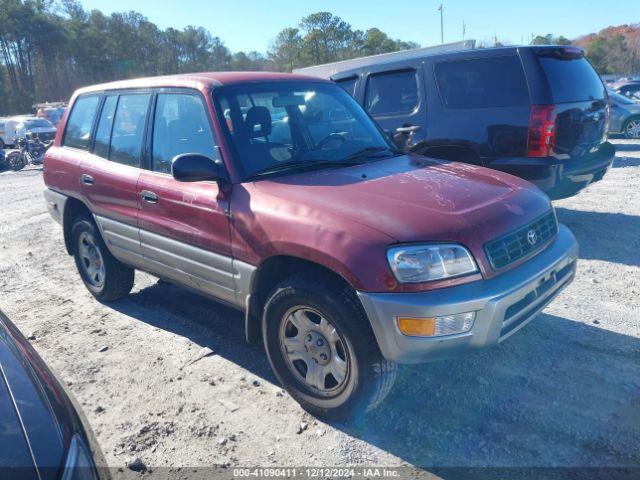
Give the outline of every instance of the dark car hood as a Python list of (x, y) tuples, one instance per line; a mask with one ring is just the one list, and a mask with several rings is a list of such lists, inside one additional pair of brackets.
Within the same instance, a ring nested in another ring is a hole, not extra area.
[[(71, 435), (59, 417), (66, 414), (61, 404), (57, 405), (50, 396), (57, 393), (56, 385), (51, 385), (55, 380), (46, 368), (39, 357), (34, 357), (35, 352), (13, 324), (9, 323), (6, 317), (0, 316), (0, 362), (5, 384), (14, 404), (13, 415), (19, 415), (32, 454), (38, 467), (47, 467), (49, 472), (61, 467), (64, 461), (66, 449)], [(0, 424), (13, 421), (4, 417), (0, 419)]]
[(22, 426), (20, 419), (13, 402), (13, 398), (9, 391), (4, 377), (0, 373), (0, 478), (10, 478), (14, 475), (20, 478), (29, 479), (37, 479), (37, 473), (34, 467), (30, 451)]
[[(0, 452), (7, 451), (4, 442), (16, 441), (9, 450), (12, 454), (8, 459), (0, 455), (0, 472), (8, 468), (19, 467), (10, 478), (32, 478), (29, 474), (34, 469), (34, 460), (42, 480), (57, 479), (64, 465), (68, 449), (73, 435), (79, 435), (92, 449), (96, 448), (92, 433), (79, 413), (77, 407), (51, 371), (16, 327), (0, 311), (0, 407), (6, 403), (13, 408), (2, 410), (0, 417)], [(93, 453), (101, 459), (101, 452), (96, 449)], [(18, 456), (12, 455), (15, 448)], [(21, 473), (21, 477), (15, 476), (16, 472)]]
[(256, 187), (264, 192), (310, 208), (318, 209), (377, 230), (400, 242), (443, 241), (461, 243), (471, 248), (478, 259), (484, 259), (483, 246), (485, 242), (517, 228), (550, 210), (550, 202), (547, 196), (530, 183), (505, 173), (468, 164), (432, 159), (416, 155), (404, 155), (351, 167), (301, 173), (255, 183)]

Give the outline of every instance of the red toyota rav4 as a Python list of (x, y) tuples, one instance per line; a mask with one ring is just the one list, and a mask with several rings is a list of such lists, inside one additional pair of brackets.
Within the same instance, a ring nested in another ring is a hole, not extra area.
[(559, 225), (548, 197), (528, 182), (507, 174), (472, 165), (400, 154), (358, 104), (336, 84), (308, 77), (270, 73), (205, 73), (116, 82), (78, 90), (44, 164), (45, 194), (51, 214), (62, 224), (67, 252), (74, 256), (81, 278), (95, 298), (108, 303), (129, 294), (137, 268), (245, 311), (247, 339), (262, 338), (273, 370), (286, 389), (306, 409), (319, 416), (341, 419), (377, 406), (393, 386), (397, 363), (414, 363), (450, 357), (499, 343), (526, 324), (574, 278), (578, 245), (567, 227)]

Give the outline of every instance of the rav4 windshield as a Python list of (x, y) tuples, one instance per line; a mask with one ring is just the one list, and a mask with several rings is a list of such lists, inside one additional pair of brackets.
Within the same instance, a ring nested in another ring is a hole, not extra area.
[[(337, 165), (354, 154), (370, 147), (380, 151), (393, 149), (383, 134), (355, 101), (340, 87), (330, 84), (314, 83), (283, 82), (276, 83), (230, 86), (215, 90), (218, 114), (242, 164), (245, 176), (275, 168), (279, 172), (283, 163), (298, 166), (306, 163), (326, 166), (335, 161)], [(380, 152), (371, 156), (383, 156)]]

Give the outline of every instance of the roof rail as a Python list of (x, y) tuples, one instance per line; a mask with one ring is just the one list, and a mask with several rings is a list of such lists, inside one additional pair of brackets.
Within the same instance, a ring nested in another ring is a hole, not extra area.
[(292, 73), (302, 74), (324, 78), (328, 78), (337, 73), (356, 68), (374, 64), (378, 64), (417, 58), (440, 53), (474, 49), (476, 43), (475, 39), (462, 41), (422, 48), (400, 51), (369, 56), (302, 68), (294, 69)]

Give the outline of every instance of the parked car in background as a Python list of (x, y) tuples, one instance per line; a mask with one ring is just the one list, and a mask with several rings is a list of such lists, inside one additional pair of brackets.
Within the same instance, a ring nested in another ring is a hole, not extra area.
[(37, 108), (36, 117), (40, 118), (44, 118), (48, 120), (56, 127), (57, 127), (64, 114), (66, 110), (66, 104), (60, 102), (55, 103), (46, 103), (33, 106)]
[(21, 123), (22, 119), (21, 117), (6, 117), (0, 119), (0, 149), (12, 147), (17, 139), (16, 132), (17, 127)]
[(627, 82), (622, 82), (615, 84), (611, 87), (615, 92), (628, 97), (631, 97), (639, 93), (640, 93), (640, 81), (625, 81)]
[(415, 363), (453, 357), (503, 342), (534, 318), (575, 276), (578, 246), (569, 229), (559, 224), (549, 198), (530, 183), (496, 170), (399, 152), (353, 98), (332, 82), (289, 74), (226, 72), (183, 75), (116, 82), (80, 89), (70, 103), (70, 114), (44, 160), (45, 195), (49, 212), (62, 225), (67, 252), (74, 256), (80, 278), (99, 301), (115, 301), (131, 292), (135, 268), (210, 296), (244, 312), (247, 339), (262, 337), (271, 366), (280, 382), (305, 409), (319, 416), (343, 420), (378, 406), (391, 388), (396, 375), (396, 363)]
[(57, 129), (47, 120), (43, 118), (39, 118), (32, 116), (17, 116), (0, 119), (0, 148), (8, 148), (16, 146), (18, 138), (26, 138), (27, 133), (32, 133), (37, 135), (42, 141), (47, 142), (54, 139)]
[(16, 480), (103, 480), (110, 478), (104, 458), (82, 413), (65, 389), (26, 339), (4, 314), (0, 311), (0, 478)]
[(640, 104), (625, 96), (617, 93), (613, 91), (609, 91), (609, 98), (611, 109), (610, 126), (609, 131), (612, 133), (618, 133), (623, 134), (626, 138), (635, 139), (640, 139)]
[(24, 117), (16, 128), (16, 140), (20, 138), (26, 138), (28, 134), (38, 137), (41, 141), (46, 142), (52, 141), (55, 137), (57, 130), (50, 121), (44, 118), (32, 117)]
[[(602, 178), (614, 159), (614, 148), (607, 140), (608, 106), (605, 86), (580, 49), (560, 46), (532, 46), (476, 49), (430, 54), (405, 58), (406, 52), (376, 56), (323, 66), (298, 69), (297, 73), (332, 72), (329, 76), (351, 94), (383, 128), (390, 133), (400, 148), (432, 157), (480, 165), (511, 173), (534, 183), (554, 199), (570, 196)], [(351, 69), (352, 62), (359, 62), (360, 66)]]

